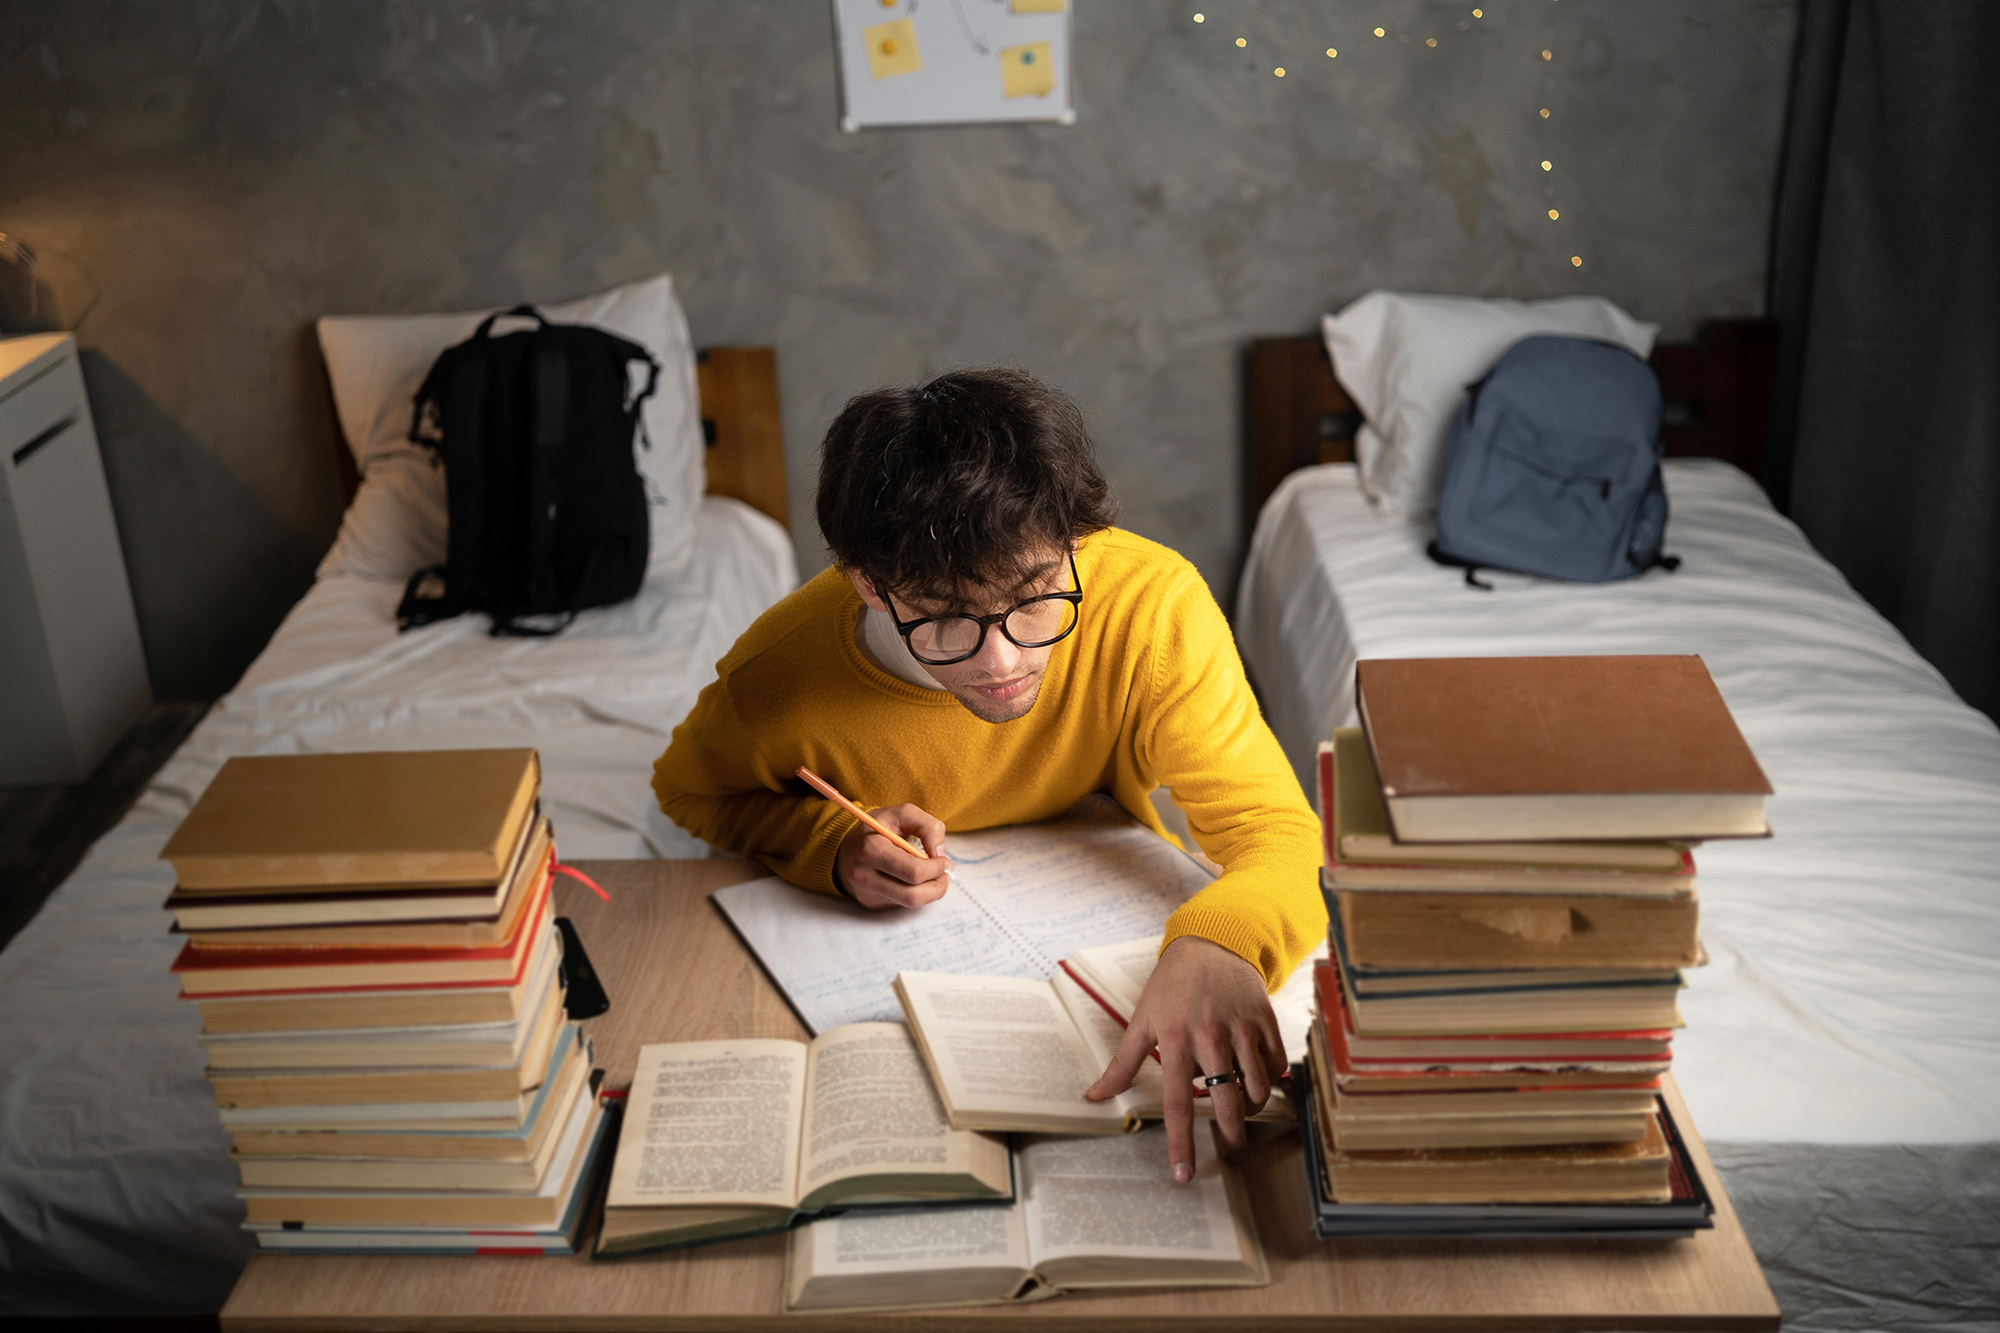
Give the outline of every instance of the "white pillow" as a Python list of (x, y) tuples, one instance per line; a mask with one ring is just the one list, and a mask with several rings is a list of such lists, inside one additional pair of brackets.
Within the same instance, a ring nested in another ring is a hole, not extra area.
[(1534, 334), (1563, 334), (1599, 339), (1627, 347), (1642, 358), (1649, 355), (1659, 326), (1637, 320), (1603, 297), (1577, 296), (1530, 302), (1374, 291), (1356, 300), (1337, 315), (1323, 316), (1323, 336), (1337, 376), (1366, 418), (1355, 443), (1362, 488), (1381, 512), (1414, 517), (1434, 511), (1441, 485), (1444, 451), (1450, 424), (1469, 386), (1478, 381), (1515, 342)]
[[(430, 451), (408, 441), (414, 396), (439, 353), (470, 336), (491, 310), (447, 314), (324, 317), (317, 326), (340, 424), (363, 480), (318, 571), (400, 580), (446, 559), (448, 518), (444, 472)], [(639, 466), (650, 482), (650, 568), (656, 572), (682, 564), (692, 551), (696, 514), (706, 483), (693, 346), (669, 275), (663, 274), (580, 300), (538, 307), (551, 322), (595, 325), (643, 345), (662, 364), (658, 385), (641, 410), (651, 448), (635, 440)], [(515, 327), (503, 318), (496, 332)]]

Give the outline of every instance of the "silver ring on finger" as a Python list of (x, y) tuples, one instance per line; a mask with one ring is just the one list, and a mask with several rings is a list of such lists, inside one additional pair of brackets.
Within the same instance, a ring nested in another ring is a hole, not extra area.
[(1201, 1086), (1205, 1089), (1213, 1089), (1221, 1086), (1239, 1083), (1243, 1080), (1240, 1072), (1233, 1070), (1226, 1073), (1205, 1076), (1201, 1081)]

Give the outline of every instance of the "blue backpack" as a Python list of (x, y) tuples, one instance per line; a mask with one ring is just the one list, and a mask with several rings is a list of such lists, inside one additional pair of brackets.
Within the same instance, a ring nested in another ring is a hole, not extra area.
[(1449, 430), (1431, 557), (1440, 563), (1465, 567), (1468, 585), (1490, 589), (1475, 573), (1486, 566), (1570, 581), (1599, 582), (1635, 576), (1656, 565), (1673, 570), (1680, 561), (1660, 553), (1669, 508), (1661, 474), (1661, 392), (1648, 363), (1621, 346), (1583, 338), (1544, 335), (1525, 338), (1507, 351), (1481, 381), (1471, 387)]

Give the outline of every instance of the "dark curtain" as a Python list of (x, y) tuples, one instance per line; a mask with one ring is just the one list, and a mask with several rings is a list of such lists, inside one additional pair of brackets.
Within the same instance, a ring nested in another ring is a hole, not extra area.
[(1775, 228), (1770, 301), (1782, 337), (1765, 480), (1774, 500), (1874, 606), (1881, 610), (1975, 707), (2000, 718), (2000, 72), (2000, 0), (1805, 0)]

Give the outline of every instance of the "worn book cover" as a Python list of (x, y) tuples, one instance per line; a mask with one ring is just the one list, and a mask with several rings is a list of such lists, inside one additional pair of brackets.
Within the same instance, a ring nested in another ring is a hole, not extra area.
[(234, 757), (225, 763), (161, 853), (174, 866), (182, 894), (210, 891), (325, 892), (351, 887), (429, 887), (493, 885), (504, 876), (538, 791), (539, 771), (535, 750), (521, 748)]
[(1357, 663), (1356, 685), (1361, 717), (1395, 837), (1402, 842), (1519, 841), (1550, 839), (1687, 839), (1765, 835), (1764, 800), (1772, 790), (1699, 656), (1624, 656), (1412, 659), (1378, 659)]
[(1446, 843), (1401, 843), (1393, 836), (1375, 767), (1361, 728), (1336, 728), (1333, 740), (1319, 747), (1317, 781), (1328, 881), (1343, 887), (1396, 890), (1409, 887), (1490, 891), (1674, 894), (1693, 886), (1695, 868), (1691, 851), (1674, 842), (1554, 841)]

